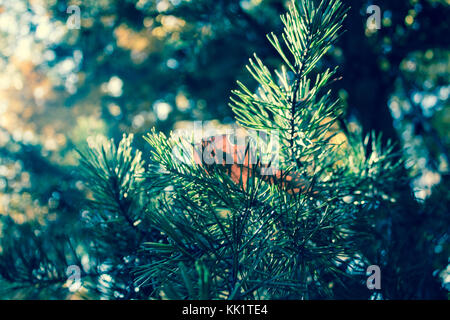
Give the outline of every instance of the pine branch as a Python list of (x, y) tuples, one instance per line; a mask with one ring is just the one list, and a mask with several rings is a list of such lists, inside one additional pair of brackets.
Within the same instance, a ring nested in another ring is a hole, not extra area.
[[(333, 295), (326, 278), (341, 283), (348, 275), (339, 268), (343, 260), (355, 261), (360, 260), (358, 244), (363, 235), (354, 230), (371, 219), (358, 217), (359, 202), (375, 207), (387, 196), (387, 188), (381, 184), (396, 178), (399, 165), (394, 163), (391, 146), (383, 150), (380, 139), (374, 139), (372, 148), (377, 151), (368, 159), (364, 151), (368, 141), (351, 135), (340, 145), (331, 143), (339, 128), (335, 125), (341, 109), (337, 101), (331, 101), (325, 89), (330, 83), (335, 71), (318, 72), (313, 82), (311, 75), (321, 57), (327, 52), (338, 36), (346, 11), (338, 0), (321, 1), (317, 7), (313, 1), (300, 0), (298, 7), (294, 3), (282, 20), (285, 27), (282, 37), (287, 51), (282, 49), (278, 38), (272, 34), (269, 39), (285, 63), (280, 72), (276, 71), (277, 80), (258, 57), (254, 56), (247, 68), (260, 85), (255, 95), (243, 84), (238, 82), (241, 91), (234, 91), (231, 105), (239, 123), (246, 128), (256, 130), (279, 130), (282, 139), (281, 150), (284, 155), (281, 172), (307, 177), (310, 183), (303, 193), (277, 187), (277, 176), (265, 178), (251, 172), (253, 164), (248, 153), (248, 146), (231, 146), (232, 150), (240, 150), (248, 171), (244, 172), (244, 167), (223, 164), (218, 155), (226, 153), (229, 145), (217, 143), (227, 138), (219, 136), (201, 141), (155, 133), (149, 134), (146, 139), (151, 148), (153, 167), (149, 174), (158, 180), (160, 190), (165, 190), (158, 204), (149, 208), (152, 224), (168, 237), (162, 243), (148, 242), (143, 246), (155, 262), (137, 267), (137, 282), (143, 286), (149, 283), (159, 286), (166, 296), (181, 298), (197, 298), (201, 296), (232, 299), (273, 298), (307, 298)], [(199, 262), (210, 276), (204, 280), (205, 271), (198, 272)], [(205, 153), (212, 159), (212, 164), (203, 162)], [(292, 163), (306, 163), (292, 171)], [(255, 167), (262, 166), (257, 157)], [(177, 158), (173, 152), (177, 147), (179, 152)], [(192, 279), (198, 278), (198, 286)]]
[[(238, 82), (242, 91), (232, 91), (238, 99), (232, 97), (230, 106), (236, 114), (237, 121), (246, 128), (258, 130), (279, 130), (287, 143), (286, 158), (291, 160), (295, 163), (299, 163), (299, 147), (305, 142), (320, 138), (320, 131), (317, 130), (322, 122), (332, 113), (337, 113), (339, 108), (336, 103), (327, 101), (329, 93), (322, 92), (335, 72), (327, 70), (318, 74), (313, 88), (309, 89), (311, 82), (309, 75), (316, 66), (322, 56), (327, 52), (338, 36), (346, 11), (339, 1), (323, 1), (316, 7), (312, 1), (301, 0), (298, 6), (294, 1), (287, 14), (281, 17), (285, 27), (282, 36), (287, 52), (283, 49), (277, 36), (273, 34), (268, 35), (268, 39), (280, 55), (285, 64), (281, 73), (276, 71), (277, 81), (272, 77), (270, 72), (256, 55), (247, 68), (253, 77), (260, 85), (257, 95), (252, 94), (246, 86)], [(309, 116), (306, 122), (301, 118), (315, 111), (314, 117)], [(286, 67), (291, 71), (291, 75), (286, 71)]]
[[(369, 140), (347, 133), (347, 137), (339, 144), (332, 141), (339, 135), (340, 129), (336, 124), (341, 111), (339, 103), (331, 99), (328, 88), (336, 71), (320, 70), (319, 62), (339, 35), (346, 10), (339, 0), (308, 1), (300, 0), (292, 4), (287, 14), (283, 16), (283, 46), (273, 33), (267, 38), (279, 53), (284, 66), (272, 73), (255, 54), (247, 69), (259, 85), (255, 94), (240, 82), (230, 102), (238, 123), (250, 130), (277, 130), (281, 137), (281, 164), (271, 177), (260, 173), (271, 164), (263, 161), (263, 151), (251, 152), (249, 142), (242, 145), (229, 144), (226, 135), (196, 141), (191, 137), (167, 136), (154, 130), (146, 137), (151, 153), (148, 169), (144, 169), (141, 153), (132, 148), (132, 136), (125, 136), (117, 146), (113, 141), (99, 140), (81, 153), (81, 172), (90, 197), (82, 217), (91, 243), (85, 250), (99, 274), (98, 295), (123, 298), (142, 297), (181, 299), (243, 299), (310, 298), (333, 297), (335, 283), (344, 286), (348, 279), (361, 272), (361, 244), (371, 229), (372, 211), (386, 204), (400, 164), (394, 158), (392, 146), (383, 147), (379, 138), (373, 137), (371, 141), (373, 152), (369, 157), (364, 153)], [(219, 155), (228, 155), (228, 149), (236, 151), (230, 158), (244, 161), (228, 165)], [(24, 264), (30, 264), (34, 258), (25, 257)], [(205, 154), (211, 162), (206, 163)]]

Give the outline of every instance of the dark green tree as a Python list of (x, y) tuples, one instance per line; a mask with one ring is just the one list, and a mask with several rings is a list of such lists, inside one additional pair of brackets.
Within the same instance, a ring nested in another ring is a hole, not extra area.
[[(383, 205), (393, 196), (389, 181), (398, 181), (402, 166), (402, 161), (396, 161), (391, 146), (384, 151), (380, 140), (373, 137), (370, 156), (365, 155), (368, 139), (364, 140), (349, 132), (345, 143), (338, 145), (331, 140), (342, 130), (333, 128), (342, 114), (339, 102), (332, 99), (328, 87), (335, 74), (335, 70), (316, 71), (316, 64), (330, 48), (341, 31), (345, 10), (339, 1), (322, 1), (317, 6), (311, 1), (293, 2), (288, 14), (282, 17), (284, 28), (281, 41), (273, 33), (267, 37), (285, 62), (280, 71), (271, 72), (257, 56), (250, 60), (248, 70), (259, 85), (257, 93), (252, 93), (243, 83), (238, 83), (241, 89), (234, 92), (231, 105), (239, 124), (248, 129), (265, 131), (276, 130), (280, 136), (279, 148), (281, 180), (265, 180), (256, 174), (264, 164), (263, 153), (256, 154), (253, 170), (243, 164), (237, 170), (241, 173), (237, 184), (230, 177), (230, 170), (219, 161), (207, 170), (192, 157), (180, 162), (171, 151), (182, 143), (182, 139), (155, 133), (147, 137), (152, 149), (152, 160), (163, 169), (160, 178), (170, 189), (160, 201), (159, 210), (152, 210), (151, 218), (155, 226), (167, 236), (167, 242), (143, 244), (155, 262), (139, 268), (138, 282), (158, 282), (164, 294), (169, 298), (252, 299), (258, 298), (311, 299), (335, 297), (334, 292), (350, 282), (364, 286), (365, 267), (371, 264), (360, 247), (373, 231), (370, 223)], [(302, 191), (295, 190), (296, 186), (284, 186), (293, 175), (305, 181), (307, 187)], [(203, 148), (203, 158), (211, 152), (215, 153), (222, 148), (217, 144), (214, 149)], [(250, 143), (245, 148), (244, 157), (252, 155)], [(192, 154), (186, 146), (183, 155)], [(197, 143), (188, 139), (187, 146)], [(362, 206), (373, 210), (361, 210)]]
[[(111, 124), (111, 135), (119, 138), (124, 123), (128, 128), (134, 115), (148, 107), (142, 99), (176, 98), (168, 93), (182, 85), (196, 99), (202, 97), (217, 108), (192, 114), (194, 119), (234, 115), (241, 126), (251, 130), (278, 130), (280, 137), (280, 177), (265, 178), (258, 174), (263, 167), (262, 154), (258, 154), (253, 168), (201, 165), (192, 157), (181, 163), (172, 157), (173, 147), (203, 142), (155, 133), (147, 136), (152, 156), (145, 162), (131, 144), (131, 136), (124, 137), (117, 145), (112, 141), (97, 141), (82, 151), (80, 169), (60, 168), (40, 156), (39, 148), (12, 142), (0, 150), (8, 157), (20, 158), (36, 177), (35, 192), (44, 200), (59, 181), (64, 181), (58, 219), (45, 225), (34, 222), (20, 225), (3, 216), (1, 222), (0, 269), (2, 297), (34, 298), (67, 297), (67, 267), (74, 265), (81, 267), (82, 286), (74, 296), (86, 298), (294, 298), (369, 298), (373, 294), (365, 286), (365, 268), (371, 264), (379, 264), (383, 273), (381, 296), (386, 299), (431, 298), (445, 297), (437, 276), (448, 264), (448, 180), (445, 176), (428, 201), (421, 203), (415, 199), (399, 146), (388, 144), (388, 138), (399, 143), (387, 105), (392, 90), (406, 90), (405, 99), (411, 100), (420, 77), (407, 74), (393, 87), (403, 63), (417, 50), (426, 46), (444, 48), (446, 43), (429, 23), (430, 15), (444, 5), (439, 1), (419, 1), (421, 8), (413, 18), (418, 22), (422, 33), (434, 30), (431, 37), (417, 37), (417, 29), (385, 28), (369, 38), (359, 26), (364, 21), (355, 2), (346, 26), (348, 31), (336, 45), (345, 11), (339, 1), (301, 1), (283, 17), (284, 37), (268, 36), (274, 47), (260, 45), (271, 17), (284, 7), (275, 2), (268, 4), (257, 19), (235, 1), (218, 1), (219, 26), (210, 39), (202, 39), (197, 47), (188, 41), (167, 41), (165, 50), (149, 55), (142, 69), (124, 49), (106, 50), (114, 39), (115, 27), (126, 26), (139, 31), (146, 17), (162, 17), (155, 4), (140, 9), (130, 1), (118, 1), (107, 11), (91, 6), (95, 28), (82, 29), (80, 39), (70, 39), (55, 49), (58, 55), (72, 54), (74, 40), (84, 53), (82, 69), (89, 79), (100, 79), (99, 83), (86, 81), (68, 102), (69, 106), (99, 89), (99, 84), (116, 74), (124, 81), (124, 95), (102, 99), (103, 115)], [(212, 2), (198, 0), (195, 5), (183, 4), (165, 13), (189, 19), (200, 29)], [(417, 133), (426, 137), (432, 151), (430, 161), (436, 165), (440, 154), (445, 154), (446, 144), (421, 113)], [(241, 60), (226, 60), (225, 54), (243, 59), (254, 46), (264, 57), (251, 59), (249, 77), (236, 72)], [(409, 4), (391, 1), (382, 5), (392, 10), (391, 24), (396, 27), (408, 12)], [(225, 104), (224, 93), (236, 77), (244, 81), (234, 93), (230, 109), (219, 108)], [(172, 73), (167, 72), (167, 67), (154, 69), (173, 55), (183, 67)], [(300, 192), (286, 187), (289, 177), (299, 177), (306, 187)], [(111, 101), (121, 106), (121, 119), (108, 115), (106, 108)], [(169, 120), (153, 123), (165, 131), (183, 114), (177, 111)], [(362, 134), (346, 124), (353, 114), (357, 115), (363, 126)], [(100, 18), (116, 11), (119, 15), (112, 27)], [(39, 182), (47, 179), (50, 171), (54, 173), (48, 190), (40, 190)], [(442, 84), (442, 75), (438, 74), (432, 85), (420, 89), (430, 90)], [(73, 186), (80, 176), (86, 187), (81, 191)], [(83, 192), (87, 193), (88, 201), (78, 206)], [(233, 170), (243, 173), (237, 182), (232, 176)], [(336, 60), (343, 63), (344, 69), (334, 70)], [(205, 64), (217, 67), (216, 73), (204, 68)], [(105, 36), (98, 42), (97, 28)], [(231, 63), (218, 63), (218, 56)], [(338, 101), (336, 88), (345, 101)], [(341, 47), (345, 60), (336, 52)], [(432, 72), (422, 70), (425, 79)], [(235, 46), (245, 40), (249, 45)], [(382, 137), (370, 131), (384, 132)], [(342, 74), (344, 81), (335, 81)], [(427, 59), (419, 53), (418, 59)]]

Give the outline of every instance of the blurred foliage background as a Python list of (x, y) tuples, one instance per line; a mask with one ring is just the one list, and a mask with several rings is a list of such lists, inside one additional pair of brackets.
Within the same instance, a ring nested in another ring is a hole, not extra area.
[[(77, 1), (43, 0), (0, 0), (0, 216), (0, 237), (13, 226), (36, 225), (69, 233), (80, 214), (80, 203), (87, 193), (77, 171), (78, 157), (74, 149), (85, 144), (88, 136), (99, 134), (118, 139), (124, 132), (135, 133), (137, 147), (146, 152), (142, 136), (153, 127), (164, 132), (188, 126), (191, 121), (202, 120), (218, 124), (233, 124), (232, 111), (228, 106), (230, 90), (236, 88), (235, 80), (252, 83), (243, 68), (254, 51), (273, 68), (281, 63), (264, 35), (280, 29), (279, 15), (286, 10), (287, 0), (92, 0)], [(448, 291), (450, 283), (450, 275), (448, 235), (450, 199), (449, 185), (450, 109), (449, 100), (450, 50), (450, 0), (346, 0), (351, 9), (345, 25), (346, 33), (321, 64), (325, 68), (339, 63), (341, 80), (335, 83), (337, 93), (346, 107), (345, 120), (356, 130), (366, 133), (371, 131), (382, 132), (385, 140), (393, 140), (408, 159), (406, 174), (410, 179), (411, 192), (419, 206), (404, 205), (398, 214), (404, 217), (413, 216), (392, 241), (426, 242), (429, 246), (411, 252), (415, 257), (398, 257), (398, 263), (409, 263), (414, 260), (427, 260), (429, 270)], [(381, 30), (367, 28), (367, 7), (373, 4), (381, 8)], [(68, 5), (78, 5), (81, 13), (81, 29), (68, 29)], [(435, 291), (425, 286), (423, 297), (436, 297)]]

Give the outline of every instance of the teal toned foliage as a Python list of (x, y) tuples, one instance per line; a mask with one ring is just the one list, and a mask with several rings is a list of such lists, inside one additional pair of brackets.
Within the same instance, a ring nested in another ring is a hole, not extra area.
[[(236, 91), (232, 106), (239, 123), (252, 130), (279, 130), (281, 137), (282, 169), (301, 174), (310, 186), (306, 192), (291, 194), (252, 175), (247, 177), (247, 188), (232, 182), (224, 168), (216, 165), (211, 172), (195, 164), (193, 159), (182, 163), (173, 157), (172, 150), (181, 140), (156, 133), (150, 134), (147, 139), (152, 149), (152, 158), (163, 181), (167, 181), (167, 188), (156, 209), (149, 210), (152, 222), (168, 239), (163, 243), (147, 242), (143, 246), (155, 261), (138, 269), (138, 284), (158, 283), (163, 294), (170, 298), (254, 299), (259, 298), (316, 298), (333, 296), (333, 283), (345, 283), (350, 275), (362, 275), (368, 261), (362, 256), (358, 243), (367, 235), (355, 233), (354, 228), (365, 224), (368, 229), (370, 217), (360, 213), (359, 204), (363, 203), (376, 209), (386, 195), (385, 187), (375, 182), (396, 179), (402, 162), (395, 163), (392, 147), (384, 151), (380, 139), (371, 139), (373, 152), (371, 158), (365, 157), (368, 140), (363, 141), (351, 135), (338, 147), (330, 141), (334, 135), (331, 130), (340, 114), (338, 102), (330, 101), (328, 90), (324, 90), (334, 73), (328, 70), (316, 75), (313, 83), (309, 78), (316, 64), (330, 47), (340, 30), (345, 11), (339, 1), (322, 1), (316, 8), (311, 1), (298, 1), (282, 19), (285, 26), (283, 38), (291, 56), (282, 50), (277, 37), (272, 34), (269, 38), (286, 63), (275, 79), (260, 59), (251, 60), (249, 70), (260, 86), (256, 95), (239, 82), (242, 91)], [(339, 267), (344, 264), (350, 265), (348, 271)], [(205, 273), (199, 272), (199, 263)]]

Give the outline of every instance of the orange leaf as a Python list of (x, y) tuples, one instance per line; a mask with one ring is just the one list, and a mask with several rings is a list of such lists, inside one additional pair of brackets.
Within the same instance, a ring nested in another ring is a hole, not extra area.
[(270, 164), (261, 163), (252, 157), (252, 153), (247, 145), (240, 145), (232, 144), (226, 135), (220, 135), (211, 137), (207, 139), (203, 139), (201, 143), (194, 146), (194, 160), (196, 164), (202, 166), (209, 173), (212, 166), (223, 166), (233, 182), (242, 186), (243, 190), (247, 190), (247, 182), (249, 177), (255, 176), (271, 184), (277, 185), (291, 194), (296, 194), (306, 192), (309, 187), (305, 180), (301, 178), (299, 172), (288, 172), (277, 169), (273, 171), (273, 175), (265, 175), (261, 173), (262, 169), (268, 169)]

